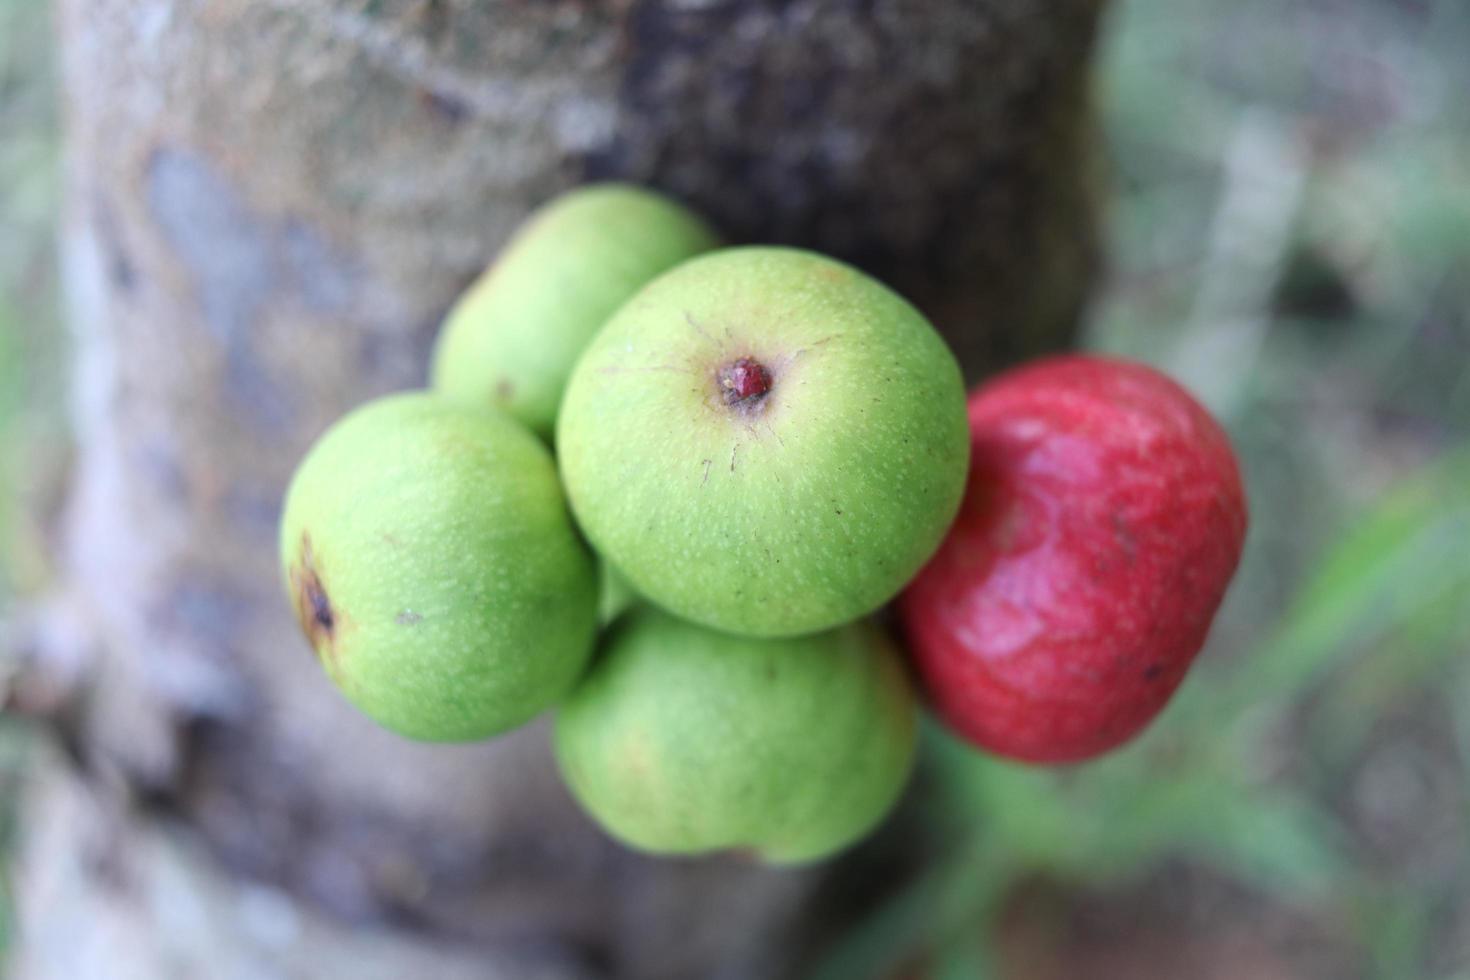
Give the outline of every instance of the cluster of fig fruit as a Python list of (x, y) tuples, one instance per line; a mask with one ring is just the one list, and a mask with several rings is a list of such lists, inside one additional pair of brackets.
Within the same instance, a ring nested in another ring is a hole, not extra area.
[[(1223, 431), (1183, 389), (1147, 367), (1085, 355), (1045, 359), (997, 377), (967, 398), (957, 363), (933, 327), (901, 296), (851, 267), (809, 251), (769, 247), (724, 248), (702, 220), (674, 202), (632, 186), (601, 185), (570, 192), (535, 213), (449, 315), (435, 351), (430, 391), (390, 396), (356, 410), (330, 429), (303, 460), (287, 494), (281, 531), (283, 573), (302, 628), (331, 680), (369, 717), (410, 739), (483, 740), (555, 708), (555, 757), (572, 794), (612, 836), (650, 853), (692, 853), (738, 848), (779, 864), (817, 859), (858, 840), (889, 812), (905, 784), (916, 748), (916, 683), (953, 730), (985, 750), (1028, 762), (1079, 762), (1122, 744), (1160, 712), (1200, 647), (1239, 557), (1247, 517), (1237, 466)], [(871, 617), (894, 598), (899, 631)]]

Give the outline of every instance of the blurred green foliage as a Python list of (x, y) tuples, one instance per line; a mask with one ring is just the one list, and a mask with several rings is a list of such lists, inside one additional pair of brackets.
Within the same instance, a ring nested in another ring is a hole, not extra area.
[[(44, 560), (38, 534), (25, 518), (21, 500), (33, 496), (38, 485), (37, 467), (55, 466), (61, 424), (59, 323), (56, 303), (54, 230), (59, 184), (59, 137), (50, 58), (48, 6), (31, 0), (0, 0), (0, 683), (10, 673), (5, 645), (12, 595), (20, 585), (33, 583)], [(0, 965), (11, 940), (8, 861), (17, 818), (16, 804), (32, 741), (22, 723), (0, 715)]]
[(35, 468), (54, 458), (61, 413), (59, 356), (60, 350), (55, 280), (55, 219), (59, 187), (59, 139), (49, 41), (48, 6), (29, 0), (0, 0), (0, 611), (4, 610), (18, 578), (31, 578), (39, 560), (32, 530), (21, 521), (16, 504), (41, 482)]

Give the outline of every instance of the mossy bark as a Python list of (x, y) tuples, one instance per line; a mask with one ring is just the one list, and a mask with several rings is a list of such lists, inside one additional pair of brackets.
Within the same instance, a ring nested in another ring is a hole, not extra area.
[[(804, 952), (830, 871), (769, 872), (732, 858), (662, 863), (625, 854), (590, 827), (556, 782), (542, 725), (486, 745), (414, 746), (376, 729), (338, 699), (295, 630), (273, 557), (280, 496), (294, 463), (328, 423), (369, 396), (423, 383), (428, 346), (445, 309), (529, 208), (573, 182), (617, 177), (659, 186), (706, 212), (732, 240), (803, 243), (849, 259), (896, 285), (937, 320), (974, 378), (1006, 361), (1068, 342), (1094, 265), (1093, 138), (1087, 71), (1102, 0), (197, 0), (63, 0), (59, 9), (70, 146), (64, 256), (75, 337), (77, 462), (63, 539), (66, 613), (96, 638), (69, 718), (80, 767), (42, 794), (18, 875), (22, 926), (96, 920), (144, 975), (217, 975), (210, 957), (239, 955), (306, 976), (314, 964), (378, 958), (398, 975), (761, 977), (780, 975)], [(96, 946), (60, 941), (62, 959), (21, 961), (31, 975), (85, 975)], [(169, 903), (197, 904), (194, 927), (173, 928)], [(209, 884), (179, 890), (175, 864)], [(179, 894), (146, 901), (161, 874)], [(86, 860), (49, 861), (50, 849)]]

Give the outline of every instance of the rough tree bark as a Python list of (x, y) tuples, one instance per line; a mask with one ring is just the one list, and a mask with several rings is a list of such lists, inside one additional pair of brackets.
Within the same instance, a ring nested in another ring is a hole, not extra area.
[(771, 872), (734, 860), (650, 862), (611, 846), (570, 806), (548, 759), (544, 725), (481, 746), (424, 748), (382, 733), (343, 705), (312, 660), (279, 593), (273, 552), (280, 491), (310, 440), (343, 411), (375, 394), (423, 383), (427, 347), (444, 309), (530, 207), (574, 181), (620, 177), (659, 186), (704, 210), (734, 240), (804, 243), (850, 259), (892, 282), (937, 319), (974, 377), (1003, 361), (1066, 343), (1094, 262), (1088, 63), (1102, 0), (64, 0), (60, 6), (70, 154), (65, 252), (76, 352), (77, 467), (64, 532), (64, 597), (38, 668), (65, 664), (78, 689), (65, 716), (72, 759), (33, 792), (18, 880), (25, 976), (141, 975), (772, 977), (788, 972), (808, 947), (816, 893), (831, 871)]

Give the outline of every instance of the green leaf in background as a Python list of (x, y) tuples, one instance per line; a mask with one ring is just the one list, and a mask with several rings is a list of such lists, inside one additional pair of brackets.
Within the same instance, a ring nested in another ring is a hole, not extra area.
[(1342, 856), (1345, 851), (1338, 828), (1323, 813), (1305, 799), (1283, 792), (1273, 794), (1217, 783), (1217, 790), (1190, 829), (1181, 828), (1181, 843), (1193, 844), (1196, 851), (1237, 878), (1291, 899), (1323, 898), (1350, 867)]
[(1339, 661), (1371, 645), (1374, 640), (1434, 612), (1449, 597), (1470, 596), (1470, 571), (1466, 543), (1470, 541), (1470, 451), (1448, 456), (1405, 478), (1343, 531), (1269, 637), (1229, 681), (1229, 689), (1215, 692), (1215, 715), (1234, 715), (1265, 702), (1279, 703), (1316, 682)]
[(929, 980), (999, 980), (1000, 974), (998, 968), (989, 952), (986, 936), (977, 929), (977, 934), (940, 951), (935, 955), (933, 967), (929, 975)]
[(1306, 732), (1311, 755), (1334, 772), (1341, 772), (1365, 749), (1381, 719), (1397, 705), (1409, 701), (1446, 672), (1470, 649), (1470, 605), (1463, 594), (1446, 593), (1385, 633), (1373, 651), (1355, 661), (1337, 677), (1332, 678), (1307, 721)]
[(943, 866), (935, 866), (925, 871), (918, 880), (888, 898), (877, 911), (843, 936), (822, 956), (807, 976), (807, 980), (885, 980), (922, 946), (929, 934), (930, 917), (945, 876)]
[(1028, 767), (984, 754), (936, 727), (931, 729), (926, 746), (936, 760), (936, 769), (953, 806), (960, 812), (959, 821), (975, 825), (988, 837), (1004, 843), (1005, 851), (1020, 861), (1047, 862), (1076, 833), (1074, 816), (1066, 800), (1055, 791), (1056, 778), (1052, 770)]
[(1397, 980), (1422, 974), (1421, 956), (1430, 932), (1434, 906), (1423, 893), (1402, 891), (1391, 893), (1371, 887), (1353, 897), (1351, 903), (1358, 930), (1368, 949), (1371, 959), (1371, 976), (1376, 980)]

